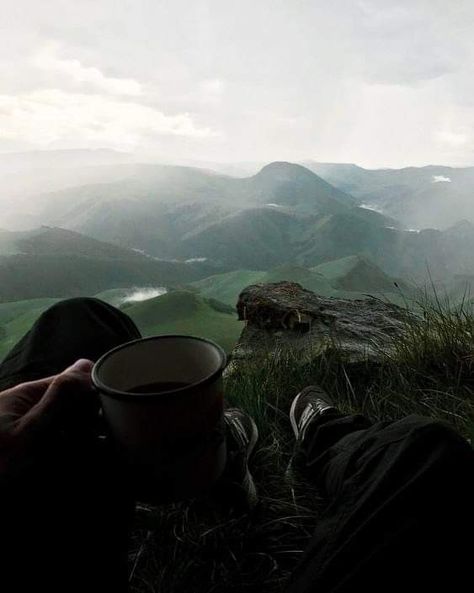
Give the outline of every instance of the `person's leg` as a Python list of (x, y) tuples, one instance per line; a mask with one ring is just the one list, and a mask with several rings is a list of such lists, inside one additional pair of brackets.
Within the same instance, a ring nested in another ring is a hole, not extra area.
[(468, 557), (470, 552), (469, 543), (474, 527), (473, 499), (474, 495), (474, 453), (466, 441), (444, 425), (422, 417), (410, 416), (400, 421), (371, 424), (361, 417), (343, 416), (333, 409), (321, 414), (309, 423), (301, 446), (306, 456), (305, 468), (310, 478), (323, 489), (329, 500), (327, 510), (319, 522), (301, 563), (294, 572), (290, 588), (291, 593), (311, 592), (396, 591), (437, 590), (442, 585), (450, 590), (459, 590), (470, 571)]
[[(26, 475), (20, 476), (16, 482), (0, 485), (1, 551), (0, 589), (7, 591), (41, 590), (56, 591), (125, 591), (127, 587), (127, 540), (133, 500), (123, 479), (119, 466), (106, 441), (97, 437), (79, 438), (64, 435), (49, 448), (47, 456)], [(45, 312), (8, 355), (0, 367), (0, 387), (4, 389), (22, 382), (58, 373), (79, 358), (95, 360), (108, 350), (120, 344), (141, 337), (131, 320), (120, 311), (96, 299), (71, 299), (57, 304)]]

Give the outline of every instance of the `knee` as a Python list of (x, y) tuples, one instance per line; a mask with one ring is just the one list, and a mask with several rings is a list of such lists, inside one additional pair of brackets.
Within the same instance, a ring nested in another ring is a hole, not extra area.
[(474, 470), (474, 452), (466, 439), (464, 438), (448, 425), (443, 422), (417, 416), (409, 416), (406, 420), (410, 427), (410, 431), (412, 439), (419, 447), (424, 449), (428, 452), (437, 452), (440, 458), (445, 462), (454, 459), (457, 465), (463, 458), (470, 465), (472, 470)]
[(128, 340), (136, 339), (140, 337), (139, 331), (133, 322), (125, 313), (105, 302), (93, 297), (77, 297), (59, 301), (42, 313), (35, 325), (44, 330), (44, 325), (48, 328), (59, 325), (66, 326), (72, 331), (78, 331), (83, 335), (92, 333), (111, 336), (113, 340), (118, 340), (120, 344)]
[(452, 428), (447, 424), (441, 421), (422, 416), (415, 415), (411, 415), (398, 422), (400, 425), (404, 425), (408, 432), (423, 440), (429, 440), (433, 442), (446, 442), (453, 443), (464, 442), (464, 439)]
[(98, 299), (91, 297), (74, 297), (59, 301), (44, 311), (41, 317), (51, 318), (68, 316), (67, 317), (75, 316), (80, 313), (92, 311), (108, 311), (114, 308), (112, 306)]

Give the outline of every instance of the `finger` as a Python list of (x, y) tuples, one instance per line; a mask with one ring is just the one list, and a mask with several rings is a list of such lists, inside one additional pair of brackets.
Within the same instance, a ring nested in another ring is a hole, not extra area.
[[(0, 398), (12, 393), (16, 394), (20, 392), (30, 396), (34, 399), (41, 397), (52, 382), (58, 375), (57, 374), (36, 380), (20, 383), (15, 386), (0, 392)], [(94, 363), (87, 359), (79, 359), (62, 372), (64, 373), (70, 370), (77, 370), (85, 373), (90, 374)]]
[(56, 375), (29, 382), (25, 382), (4, 391), (0, 393), (0, 414), (8, 413), (21, 415), (25, 413), (34, 405), (40, 401), (47, 389), (55, 379)]
[[(33, 381), (23, 382), (0, 393), (0, 402), (2, 397), (12, 396), (19, 396), (25, 400), (31, 399), (32, 403), (36, 403), (40, 399), (52, 382), (58, 375), (53, 375)], [(76, 370), (90, 375), (93, 366), (93, 362), (87, 359), (78, 359), (75, 363), (63, 371), (63, 373), (72, 370)]]
[(36, 427), (48, 428), (55, 425), (59, 428), (66, 426), (74, 419), (77, 423), (86, 422), (97, 412), (99, 405), (96, 395), (92, 388), (90, 373), (92, 366), (91, 361), (79, 361), (55, 377), (40, 400), (31, 408), (19, 422), (21, 430)]

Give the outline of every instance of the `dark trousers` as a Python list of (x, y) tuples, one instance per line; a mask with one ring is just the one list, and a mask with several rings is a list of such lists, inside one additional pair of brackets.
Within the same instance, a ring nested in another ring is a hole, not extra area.
[(385, 422), (372, 425), (363, 417), (328, 414), (309, 427), (305, 440), (306, 469), (311, 479), (318, 484), (327, 497), (328, 506), (317, 526), (302, 562), (295, 570), (289, 591), (293, 593), (414, 592), (437, 591), (454, 592), (472, 588), (473, 576), (472, 570), (474, 522), (474, 452), (467, 442), (446, 426), (422, 417), (411, 416), (396, 422)]
[[(0, 482), (0, 592), (5, 593), (53, 592), (70, 593), (88, 592), (119, 593), (127, 591), (127, 548), (129, 529), (134, 503), (114, 456), (105, 441), (92, 434), (88, 426), (83, 434), (56, 436), (48, 445), (35, 467), (12, 481)], [(96, 299), (71, 299), (57, 304), (45, 312), (0, 365), (0, 390), (31, 380), (59, 373), (80, 358), (95, 360), (108, 350), (122, 343), (141, 337), (132, 320), (118, 310)]]

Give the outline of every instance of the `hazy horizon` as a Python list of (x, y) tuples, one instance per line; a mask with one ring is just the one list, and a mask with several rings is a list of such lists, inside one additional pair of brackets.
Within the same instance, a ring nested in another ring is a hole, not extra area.
[(312, 162), (323, 165), (353, 165), (368, 170), (396, 170), (409, 168), (442, 167), (457, 169), (458, 168), (470, 168), (474, 167), (474, 157), (472, 163), (461, 165), (451, 165), (440, 162), (429, 162), (417, 165), (410, 164), (402, 166), (393, 166), (389, 165), (368, 167), (356, 161), (331, 161), (319, 160), (312, 158), (303, 158), (299, 160), (292, 160), (280, 158), (275, 158), (271, 160), (254, 160), (234, 161), (216, 158), (208, 161), (199, 159), (183, 158), (178, 157), (170, 159), (154, 157), (151, 155), (147, 156), (137, 153), (121, 151), (106, 147), (86, 148), (78, 148), (72, 147), (65, 149), (42, 149), (20, 150), (0, 150), (0, 156), (11, 155), (24, 155), (42, 153), (83, 152), (108, 153), (114, 153), (122, 156), (127, 159), (125, 162), (177, 166), (187, 166), (201, 168), (214, 164), (222, 166), (237, 167), (253, 167), (260, 168), (275, 162), (287, 162), (304, 166), (307, 163)]
[(474, 5), (464, 0), (453, 3), (423, 0), (336, 0), (332, 3), (304, 0), (293, 2), (263, 0), (257, 5), (247, 0), (238, 3), (206, 0), (194, 5), (179, 0), (156, 3), (149, 0), (124, 0), (118, 8), (112, 0), (91, 1), (51, 0), (46, 5), (27, 0), (4, 5), (4, 50), (0, 59), (0, 153), (36, 150), (106, 148), (136, 153), (137, 159), (174, 162), (192, 160), (227, 163), (313, 160), (326, 163), (353, 163), (368, 169), (429, 165), (466, 166), (474, 164), (474, 114), (472, 64), (474, 41), (470, 25), (474, 17)]

